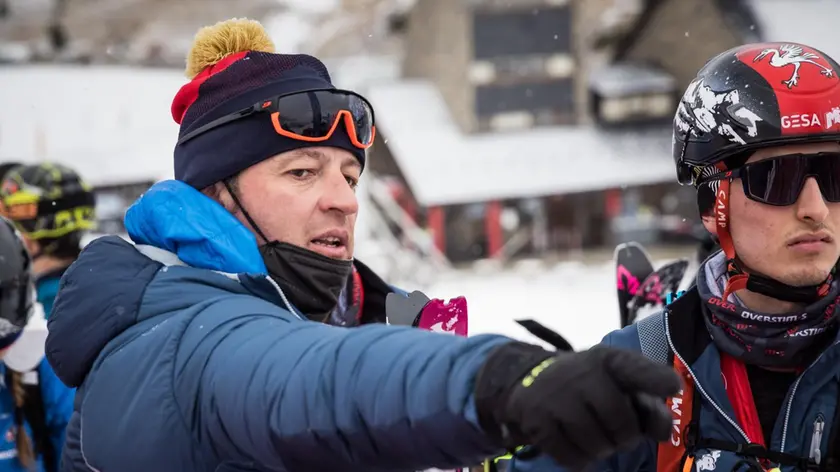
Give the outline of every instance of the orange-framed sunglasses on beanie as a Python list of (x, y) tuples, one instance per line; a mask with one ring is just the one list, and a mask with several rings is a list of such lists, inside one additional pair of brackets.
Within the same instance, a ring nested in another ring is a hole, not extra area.
[(373, 109), (368, 100), (357, 93), (336, 88), (325, 65), (315, 57), (303, 54), (276, 54), (271, 42), (255, 39), (252, 50), (233, 53), (219, 59), (209, 55), (211, 62), (202, 57), (203, 50), (192, 50), (187, 75), (191, 80), (178, 91), (171, 107), (172, 118), (180, 125), (179, 139), (174, 151), (175, 178), (200, 189), (232, 177), (242, 170), (280, 153), (307, 147), (329, 146), (347, 150), (364, 166), (366, 157), (365, 152), (373, 143), (375, 136), (375, 121)]

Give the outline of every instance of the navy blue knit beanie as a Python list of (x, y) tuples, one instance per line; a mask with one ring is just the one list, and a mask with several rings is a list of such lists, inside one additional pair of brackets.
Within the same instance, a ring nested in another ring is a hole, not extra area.
[[(328, 70), (322, 62), (309, 55), (290, 55), (274, 53), (274, 46), (262, 26), (256, 21), (234, 18), (200, 30), (188, 55), (186, 75), (192, 80), (180, 89), (172, 103), (171, 112), (175, 121), (180, 124), (180, 137), (216, 119), (247, 108), (263, 100), (283, 94), (310, 89), (333, 88)], [(233, 176), (251, 166), (280, 153), (300, 148), (318, 146), (332, 146), (350, 151), (364, 167), (365, 151), (354, 146), (343, 126), (339, 127), (329, 140), (320, 142), (303, 142), (277, 134), (267, 114), (256, 114), (211, 130), (175, 147), (174, 156), (174, 176), (199, 190)]]

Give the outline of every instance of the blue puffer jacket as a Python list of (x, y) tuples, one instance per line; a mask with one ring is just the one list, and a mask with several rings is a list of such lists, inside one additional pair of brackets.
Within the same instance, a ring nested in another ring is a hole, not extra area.
[(268, 278), (255, 241), (247, 229), (219, 205), (181, 182), (167, 181), (155, 185), (127, 212), (126, 225), (137, 247), (117, 237), (103, 237), (91, 243), (65, 274), (49, 323), (48, 359), (63, 382), (80, 387), (62, 458), (62, 471), (179, 472), (204, 471), (410, 471), (432, 467), (448, 468), (482, 461), (500, 450), (478, 427), (472, 392), (475, 375), (490, 350), (511, 340), (500, 336), (478, 336), (468, 339), (409, 328), (377, 324), (347, 329), (300, 319), (284, 301), (279, 287)]
[[(701, 301), (695, 287), (670, 305), (665, 312), (607, 335), (601, 343), (668, 358), (673, 356), (672, 347), (689, 366), (695, 378), (696, 401), (700, 399), (699, 432), (701, 437), (742, 444), (746, 438), (735, 420), (736, 415), (727, 395), (721, 373), (719, 352), (711, 341), (702, 318)], [(837, 454), (840, 444), (831, 444), (830, 437), (834, 423), (840, 390), (840, 334), (835, 341), (799, 378), (791, 388), (784, 406), (776, 422), (770, 449), (803, 458), (819, 458), (823, 466), (829, 456)], [(593, 471), (628, 472), (655, 472), (657, 468), (657, 444), (647, 440), (632, 451), (615, 455), (595, 467)], [(709, 448), (699, 448), (695, 453), (694, 469), (698, 472), (709, 471), (726, 472), (747, 470), (734, 467), (742, 459), (733, 453)], [(513, 459), (508, 471), (513, 472), (556, 472), (563, 469), (544, 455), (530, 460)], [(640, 327), (658, 341), (641, 346)], [(799, 470), (793, 466), (785, 466), (780, 469), (786, 472)]]

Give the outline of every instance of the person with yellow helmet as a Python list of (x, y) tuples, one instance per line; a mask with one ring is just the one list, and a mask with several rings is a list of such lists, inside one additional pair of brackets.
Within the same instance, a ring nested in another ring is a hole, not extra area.
[(43, 305), (45, 313), (49, 316), (59, 285), (60, 278), (81, 252), (81, 239), (85, 232), (95, 228), (95, 199), (92, 190), (73, 169), (57, 163), (42, 163), (31, 165), (15, 165), (5, 171), (0, 184), (0, 214), (12, 220), (23, 235), (33, 259), (33, 273), (35, 277), (38, 301)]

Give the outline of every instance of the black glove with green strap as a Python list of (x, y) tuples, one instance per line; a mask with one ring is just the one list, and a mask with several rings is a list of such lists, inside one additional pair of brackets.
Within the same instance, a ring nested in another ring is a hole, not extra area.
[(532, 445), (551, 457), (562, 466), (577, 470), (617, 452), (631, 448), (645, 438), (663, 441), (669, 437), (673, 420), (664, 399), (677, 393), (681, 386), (679, 377), (670, 366), (658, 364), (635, 352), (599, 346), (580, 352), (551, 352), (534, 345), (515, 342), (496, 348), (490, 355), (477, 376), (475, 391), (479, 420), (484, 430), (498, 438), (510, 451), (520, 445)]

